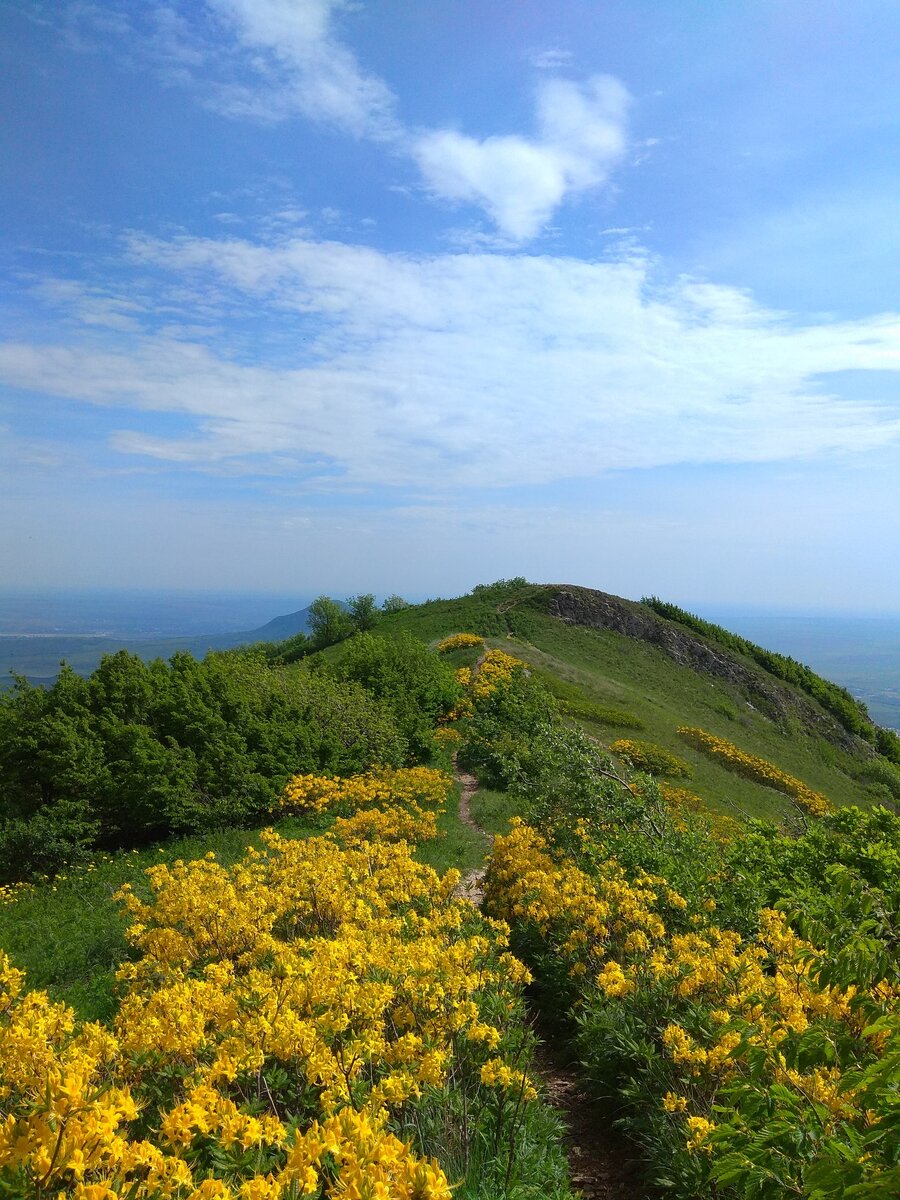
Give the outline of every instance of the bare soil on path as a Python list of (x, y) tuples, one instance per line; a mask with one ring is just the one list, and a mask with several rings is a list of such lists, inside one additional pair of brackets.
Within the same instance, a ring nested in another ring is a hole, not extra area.
[[(470, 805), (471, 798), (478, 789), (478, 783), (475, 777), (455, 766), (455, 776), (460, 788), (459, 815), (461, 822), (485, 839), (486, 844), (490, 841), (489, 836), (474, 820), (471, 814)], [(480, 867), (465, 873), (457, 889), (457, 895), (470, 900), (476, 907), (480, 907), (484, 893), (483, 882), (486, 868)]]
[(567, 1062), (565, 1044), (543, 1027), (539, 1017), (537, 1029), (541, 1038), (536, 1053), (536, 1065), (543, 1081), (547, 1099), (562, 1119), (566, 1130), (564, 1143), (569, 1163), (572, 1187), (586, 1200), (644, 1200), (648, 1196), (631, 1145), (612, 1126), (608, 1113), (588, 1095), (581, 1080), (578, 1065)]

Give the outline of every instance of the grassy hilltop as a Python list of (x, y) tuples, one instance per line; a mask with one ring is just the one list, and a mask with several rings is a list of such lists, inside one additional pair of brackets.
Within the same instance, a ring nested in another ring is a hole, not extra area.
[[(731, 772), (687, 744), (676, 730), (684, 725), (701, 727), (774, 764), (829, 797), (836, 805), (884, 803), (900, 797), (900, 776), (867, 739), (849, 731), (809, 693), (773, 675), (752, 658), (659, 615), (653, 608), (580, 588), (520, 583), (485, 588), (458, 599), (428, 601), (385, 617), (378, 630), (383, 636), (406, 631), (429, 643), (462, 629), (482, 634), (490, 644), (524, 659), (575, 721), (605, 745), (626, 736), (652, 742), (687, 760), (694, 772), (688, 785), (712, 808), (732, 815), (779, 819), (789, 815), (791, 805), (780, 793)], [(713, 670), (687, 665), (686, 643), (708, 650)], [(631, 627), (631, 634), (583, 623), (590, 620)], [(568, 601), (560, 615), (560, 596)]]

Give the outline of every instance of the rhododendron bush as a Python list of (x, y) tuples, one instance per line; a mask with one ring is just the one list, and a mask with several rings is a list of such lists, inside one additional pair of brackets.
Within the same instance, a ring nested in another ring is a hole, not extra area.
[(537, 1100), (528, 1072), (529, 1039), (520, 1012), (527, 971), (508, 951), (506, 929), (454, 895), (459, 873), (438, 874), (414, 860), (409, 843), (369, 838), (355, 820), (382, 813), (441, 805), (452, 781), (436, 771), (385, 771), (352, 780), (297, 778), (288, 790), (295, 803), (348, 805), (344, 829), (293, 842), (271, 832), (231, 868), (214, 857), (149, 868), (146, 895), (126, 886), (120, 891), (134, 957), (119, 969), (120, 1004), (111, 1027), (77, 1023), (71, 1010), (28, 988), (21, 972), (0, 955), (0, 1194), (12, 1196), (199, 1200), (337, 1196), (450, 1200), (450, 1182), (487, 1137), (503, 1179), (515, 1178), (516, 1136)]

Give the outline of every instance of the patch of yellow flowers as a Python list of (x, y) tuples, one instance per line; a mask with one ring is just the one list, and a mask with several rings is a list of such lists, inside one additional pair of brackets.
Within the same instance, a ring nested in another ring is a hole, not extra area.
[[(507, 950), (506, 928), (454, 896), (458, 871), (439, 875), (414, 860), (407, 844), (366, 839), (353, 819), (326, 836), (291, 842), (267, 830), (263, 846), (228, 869), (213, 856), (148, 869), (149, 893), (143, 898), (126, 885), (118, 895), (130, 919), (127, 935), (136, 957), (119, 969), (120, 1007), (111, 1028), (77, 1023), (71, 1010), (25, 988), (23, 973), (0, 954), (0, 1179), (10, 1195), (75, 1200), (278, 1200), (340, 1196), (346, 1200), (451, 1200), (449, 1182), (437, 1161), (420, 1158), (397, 1134), (408, 1107), (463, 1085), (533, 1097), (531, 1083), (503, 1054), (504, 1023), (514, 1011), (529, 973)], [(315, 806), (359, 801), (363, 817), (389, 794), (404, 805), (445, 798), (450, 780), (419, 769), (340, 780), (298, 778), (291, 794)]]
[(470, 685), (472, 696), (476, 700), (485, 698), (499, 688), (509, 684), (517, 671), (523, 669), (525, 665), (522, 661), (500, 650), (493, 649), (487, 651), (482, 660), (477, 671), (473, 674)]
[(793, 798), (798, 804), (812, 815), (821, 816), (831, 811), (833, 806), (827, 797), (811, 789), (800, 780), (784, 772), (763, 758), (748, 754), (726, 740), (697, 727), (681, 727), (677, 731), (687, 742), (721, 763), (731, 770), (765, 786), (775, 789)]
[[(661, 878), (645, 874), (630, 878), (612, 858), (599, 866), (596, 876), (581, 871), (572, 860), (554, 851), (536, 830), (516, 819), (508, 836), (496, 838), (487, 878), (486, 911), (536, 935), (574, 978), (583, 1004), (660, 1005), (664, 996), (667, 1011), (682, 1014), (683, 1025), (671, 1020), (660, 1029), (661, 1049), (680, 1088), (660, 1096), (661, 1109), (684, 1122), (685, 1144), (689, 1151), (708, 1151), (715, 1126), (708, 1116), (720, 1085), (739, 1076), (755, 1080), (761, 1090), (775, 1084), (792, 1089), (799, 1098), (822, 1106), (824, 1121), (847, 1122), (864, 1131), (871, 1118), (857, 1101), (851, 1079), (835, 1066), (799, 1070), (788, 1062), (779, 1047), (788, 1034), (802, 1034), (816, 1024), (826, 1037), (831, 1029), (868, 1042), (873, 1053), (879, 1053), (878, 1034), (867, 1028), (853, 986), (845, 989), (818, 983), (815, 969), (823, 953), (792, 931), (783, 912), (763, 908), (756, 937), (746, 939), (712, 923), (713, 900), (698, 903), (696, 913), (682, 913), (688, 903)], [(899, 998), (882, 990), (874, 999), (884, 1011), (897, 1011)]]
[(470, 633), (462, 632), (446, 637), (437, 644), (436, 649), (438, 653), (448, 653), (456, 650), (473, 648), (482, 649), (484, 645), (483, 637)]
[(438, 836), (437, 822), (452, 787), (452, 779), (446, 772), (426, 767), (396, 769), (384, 768), (346, 778), (300, 774), (289, 780), (273, 812), (293, 812), (338, 813), (334, 831), (346, 845), (369, 841), (427, 841)]
[[(445, 725), (473, 715), (478, 703), (486, 699), (499, 689), (508, 686), (513, 680), (518, 672), (525, 669), (525, 663), (501, 650), (489, 649), (483, 655), (475, 668), (461, 667), (456, 672), (456, 680), (465, 689), (465, 693), (458, 701), (453, 711), (443, 718)], [(474, 635), (460, 635), (454, 637), (474, 637)]]

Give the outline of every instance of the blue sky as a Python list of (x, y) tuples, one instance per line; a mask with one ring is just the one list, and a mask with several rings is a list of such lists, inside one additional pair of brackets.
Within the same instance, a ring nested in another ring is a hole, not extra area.
[(861, 612), (900, 612), (900, 241), (898, 166), (900, 8), (892, 1), (613, 2), (202, 0), (7, 0), (0, 11), (0, 169), (2, 176), (0, 367), (1, 548), (7, 585), (198, 588), (304, 594), (366, 590), (446, 595), (503, 575), (581, 583), (632, 596), (653, 592), (682, 602)]

